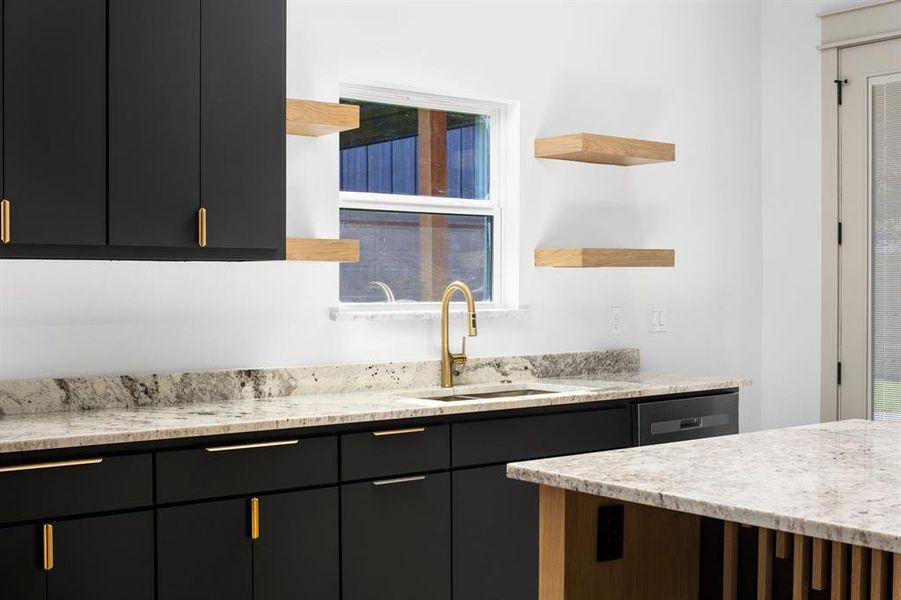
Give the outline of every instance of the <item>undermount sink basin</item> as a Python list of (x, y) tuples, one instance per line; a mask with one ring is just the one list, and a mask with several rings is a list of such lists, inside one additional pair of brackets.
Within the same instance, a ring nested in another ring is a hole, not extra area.
[(557, 390), (537, 389), (527, 389), (511, 390), (464, 394), (459, 394), (429, 397), (422, 398), (428, 400), (435, 400), (447, 402), (467, 400), (491, 399), (517, 397), (544, 394), (555, 393)]
[(522, 383), (506, 383), (504, 384), (484, 384), (460, 386), (441, 391), (431, 390), (408, 395), (409, 400), (423, 402), (472, 402), (502, 399), (515, 399), (529, 396), (561, 393), (586, 389), (582, 387), (569, 385)]

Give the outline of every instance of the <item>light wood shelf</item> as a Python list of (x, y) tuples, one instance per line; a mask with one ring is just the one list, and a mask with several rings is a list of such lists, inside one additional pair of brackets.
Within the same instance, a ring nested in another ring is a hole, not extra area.
[(624, 166), (628, 166), (675, 161), (675, 145), (670, 143), (584, 133), (535, 139), (535, 157), (544, 158)]
[(312, 136), (321, 136), (357, 128), (359, 127), (359, 106), (355, 105), (323, 102), (309, 100), (288, 98), (286, 102), (286, 133), (291, 135)]
[(307, 238), (286, 238), (286, 260), (293, 261), (317, 261), (340, 262), (359, 262), (359, 254), (360, 240), (340, 239)]
[(675, 267), (675, 251), (671, 249), (629, 249), (607, 248), (536, 248), (534, 254), (534, 263), (536, 267), (588, 268), (595, 267)]

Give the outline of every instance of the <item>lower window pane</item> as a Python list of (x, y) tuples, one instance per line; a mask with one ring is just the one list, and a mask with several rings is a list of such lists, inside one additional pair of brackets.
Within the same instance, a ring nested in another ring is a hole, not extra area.
[(471, 287), (476, 301), (490, 301), (492, 297), (492, 217), (479, 216), (341, 209), (341, 239), (360, 239), (360, 261), (356, 263), (342, 263), (340, 267), (340, 302), (423, 302), (438, 301), (447, 285), (454, 280), (461, 280)]

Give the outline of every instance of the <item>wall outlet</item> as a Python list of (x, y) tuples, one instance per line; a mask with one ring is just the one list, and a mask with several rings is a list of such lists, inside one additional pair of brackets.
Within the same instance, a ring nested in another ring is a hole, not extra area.
[(666, 332), (668, 325), (667, 305), (650, 305), (648, 313), (648, 331), (654, 333)]
[(624, 326), (623, 321), (623, 307), (619, 306), (609, 306), (608, 309), (609, 331), (610, 335), (622, 335)]

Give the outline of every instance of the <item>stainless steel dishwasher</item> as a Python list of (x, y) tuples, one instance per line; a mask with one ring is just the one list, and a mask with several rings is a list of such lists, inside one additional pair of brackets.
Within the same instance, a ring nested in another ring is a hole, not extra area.
[(738, 392), (731, 392), (721, 394), (642, 402), (634, 405), (635, 443), (640, 446), (694, 439), (738, 433)]

